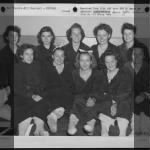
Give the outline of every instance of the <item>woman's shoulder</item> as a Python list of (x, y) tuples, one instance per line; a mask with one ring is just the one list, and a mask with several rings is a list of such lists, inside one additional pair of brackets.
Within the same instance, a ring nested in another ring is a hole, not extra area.
[(101, 72), (101, 71), (95, 68), (94, 70), (93, 68), (93, 74), (96, 76), (100, 76)]
[(122, 43), (117, 46), (119, 49), (120, 49), (125, 47), (125, 45), (126, 44)]
[(120, 67), (118, 74), (122, 81), (123, 80), (129, 80), (127, 79), (131, 78), (131, 70), (130, 72), (129, 68), (122, 67), (121, 69)]
[(86, 50), (90, 50), (90, 47), (86, 44), (82, 42), (81, 41), (80, 48)]
[(14, 73), (18, 73), (19, 72), (20, 73), (24, 71), (25, 70), (25, 66), (23, 62), (20, 61), (20, 62), (14, 64)]
[(71, 42), (67, 43), (61, 47), (63, 50), (66, 50), (71, 47), (71, 43), (69, 43)]
[(91, 48), (94, 52), (97, 48), (97, 44), (95, 44), (91, 46)]
[(143, 74), (145, 73), (149, 73), (150, 71), (150, 63), (144, 62), (142, 66), (142, 70)]
[(74, 70), (74, 66), (69, 62), (65, 62), (64, 64), (65, 68), (66, 68), (73, 71)]
[(73, 78), (79, 76), (79, 70), (78, 69), (74, 69), (73, 68), (72, 73)]

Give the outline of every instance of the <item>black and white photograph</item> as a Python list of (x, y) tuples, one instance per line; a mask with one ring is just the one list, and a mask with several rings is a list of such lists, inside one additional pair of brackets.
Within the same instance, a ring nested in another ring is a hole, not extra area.
[[(149, 36), (150, 14), (147, 5), (140, 5), (135, 7), (134, 4), (33, 4), (18, 4), (12, 8), (8, 6), (6, 10), (6, 16), (1, 13), (0, 17), (3, 23), (0, 22), (0, 102), (0, 136), (10, 135), (14, 136), (14, 147), (18, 148), (29, 147), (102, 147), (118, 147), (131, 148), (136, 147), (135, 138), (150, 141), (150, 63), (150, 53)], [(9, 11), (14, 8), (14, 21), (10, 24), (9, 17)]]

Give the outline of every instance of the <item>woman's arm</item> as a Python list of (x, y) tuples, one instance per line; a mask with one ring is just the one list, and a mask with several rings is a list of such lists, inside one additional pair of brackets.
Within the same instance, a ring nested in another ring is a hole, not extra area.
[(30, 88), (30, 87), (27, 86), (26, 83), (23, 82), (25, 82), (23, 78), (23, 72), (19, 71), (21, 70), (15, 69), (14, 74), (14, 93), (21, 96), (25, 97), (32, 98), (33, 93)]

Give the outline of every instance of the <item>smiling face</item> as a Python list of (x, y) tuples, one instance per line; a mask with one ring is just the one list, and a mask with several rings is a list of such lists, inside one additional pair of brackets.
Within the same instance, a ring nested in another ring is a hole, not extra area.
[(84, 53), (82, 54), (80, 54), (79, 63), (80, 65), (80, 69), (85, 71), (90, 69), (92, 64), (92, 61), (90, 56), (88, 55), (90, 54)]
[(51, 33), (52, 32), (43, 32), (41, 35), (41, 40), (44, 46), (45, 45), (50, 45), (51, 41), (52, 41), (53, 37)]
[(74, 43), (80, 43), (82, 38), (81, 32), (80, 28), (72, 28), (71, 34), (71, 38)]
[(13, 45), (17, 45), (19, 40), (19, 36), (17, 32), (11, 31), (9, 31), (7, 39), (8, 39), (9, 44)]
[(53, 55), (52, 58), (53, 56), (53, 61), (56, 65), (60, 65), (64, 64), (64, 60), (65, 56), (64, 55), (64, 51), (60, 49), (61, 50), (56, 50)]
[(132, 30), (126, 29), (125, 29), (123, 33), (123, 38), (126, 43), (129, 43), (134, 41), (134, 32)]
[(105, 64), (108, 71), (114, 71), (117, 67), (117, 61), (114, 55), (109, 55), (105, 57)]
[(102, 44), (107, 44), (110, 38), (110, 34), (109, 34), (104, 30), (98, 30), (96, 37), (97, 40), (99, 44), (104, 45)]
[(22, 56), (21, 56), (24, 63), (31, 64), (32, 63), (34, 58), (34, 56), (33, 52), (34, 54), (33, 49), (29, 48), (25, 50)]

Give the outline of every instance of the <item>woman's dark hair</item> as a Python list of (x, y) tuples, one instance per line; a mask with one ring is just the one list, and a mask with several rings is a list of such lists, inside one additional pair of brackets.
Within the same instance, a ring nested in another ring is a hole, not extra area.
[(35, 57), (36, 49), (35, 51), (35, 46), (31, 44), (24, 44), (19, 47), (17, 55), (18, 55), (20, 59), (21, 57), (27, 49), (32, 49)]
[(92, 69), (96, 68), (97, 64), (96, 60), (93, 54), (88, 52), (78, 52), (77, 56), (76, 57), (75, 67), (78, 69), (80, 68), (80, 56), (84, 54), (85, 54), (89, 56), (92, 62), (91, 67)]
[(9, 32), (11, 32), (12, 31), (17, 33), (18, 35), (18, 42), (19, 42), (21, 35), (21, 30), (18, 26), (10, 25), (8, 26), (7, 26), (5, 31), (3, 35), (3, 39), (5, 43), (8, 43), (9, 42), (7, 38), (8, 38)]
[(37, 36), (38, 43), (41, 45), (43, 45), (43, 43), (41, 39), (41, 36), (43, 32), (50, 32), (53, 37), (51, 41), (52, 46), (53, 45), (55, 40), (55, 35), (51, 27), (47, 26), (45, 26), (41, 28)]
[(109, 40), (111, 38), (113, 30), (112, 29), (110, 25), (102, 23), (103, 24), (100, 24), (94, 28), (93, 32), (95, 37), (96, 37), (99, 30), (105, 30), (110, 36)]
[(115, 50), (108, 50), (105, 52), (104, 53), (102, 56), (102, 65), (106, 67), (105, 62), (105, 58), (108, 56), (114, 56), (117, 61), (117, 67), (120, 68), (124, 65), (123, 64), (120, 54)]
[(71, 35), (72, 34), (72, 30), (73, 28), (77, 28), (80, 29), (82, 37), (81, 41), (84, 39), (85, 35), (85, 33), (81, 25), (77, 23), (75, 23), (66, 31), (66, 35), (69, 42), (73, 41), (72, 40)]
[(54, 48), (52, 51), (52, 55), (54, 55), (57, 50), (60, 50), (64, 52), (64, 51), (61, 47), (56, 47), (58, 48)]
[(124, 30), (129, 29), (127, 30), (131, 30), (135, 33), (133, 34), (136, 34), (136, 27), (132, 24), (128, 23), (124, 23), (122, 26), (121, 31), (122, 35), (124, 32)]

